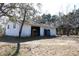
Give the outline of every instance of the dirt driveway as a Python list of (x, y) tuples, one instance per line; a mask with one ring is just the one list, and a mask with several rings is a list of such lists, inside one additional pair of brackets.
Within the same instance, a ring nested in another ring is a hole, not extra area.
[[(74, 36), (71, 36), (67, 37), (69, 36), (64, 36), (53, 38), (42, 39), (38, 40), (39, 39), (31, 41), (21, 42), (21, 44), (20, 51), (18, 55), (19, 55), (23, 56), (21, 55), (26, 56), (24, 55), (29, 56), (79, 56), (79, 36), (76, 36), (72, 35)], [(16, 44), (15, 43), (5, 43), (1, 45), (7, 45), (8, 44), (8, 45), (12, 44)], [(4, 51), (6, 49), (5, 47)], [(1, 48), (0, 50), (1, 52)]]

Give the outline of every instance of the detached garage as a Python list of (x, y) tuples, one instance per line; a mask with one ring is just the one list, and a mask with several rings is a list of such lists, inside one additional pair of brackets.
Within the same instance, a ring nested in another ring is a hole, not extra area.
[[(25, 22), (23, 26), (21, 36), (23, 37), (27, 37), (28, 35), (28, 37), (32, 36), (36, 37), (34, 36), (56, 36), (56, 30), (55, 26), (52, 25), (52, 26), (45, 24), (37, 24), (33, 23), (35, 24), (31, 23)], [(10, 36), (19, 36), (19, 32), (21, 24), (18, 22), (15, 23), (10, 21), (6, 24), (5, 33), (5, 35)]]

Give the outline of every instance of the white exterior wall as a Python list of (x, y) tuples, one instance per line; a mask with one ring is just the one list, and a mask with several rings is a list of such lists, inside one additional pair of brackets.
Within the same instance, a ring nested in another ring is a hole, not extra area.
[[(6, 26), (5, 35), (12, 36), (19, 36), (20, 24), (18, 23), (17, 22), (15, 27), (17, 28), (13, 28), (14, 23), (13, 22), (9, 22)], [(30, 25), (26, 25), (24, 24), (22, 31), (21, 37), (22, 36), (23, 37), (27, 36), (31, 36), (31, 26)], [(9, 24), (9, 28), (8, 30), (8, 26)]]
[[(5, 35), (12, 36), (18, 36), (19, 34), (19, 24), (16, 24), (16, 28), (13, 28), (13, 24), (15, 24), (13, 22), (9, 22), (6, 26)], [(9, 24), (9, 28), (8, 30), (8, 26)]]
[(24, 36), (22, 37), (27, 36), (31, 36), (31, 26), (29, 25), (24, 25), (23, 27), (21, 36)]
[[(13, 28), (14, 23), (12, 22), (8, 22), (8, 24), (6, 26), (5, 35), (12, 36), (19, 36), (20, 24), (18, 23), (16, 23), (16, 28)], [(22, 31), (21, 37), (22, 36), (23, 37), (27, 36), (31, 36), (31, 25), (24, 24)], [(50, 30), (50, 34), (51, 36), (55, 36), (56, 34), (56, 28), (51, 29), (49, 28), (40, 27), (40, 36), (44, 36), (44, 29), (49, 29)], [(7, 28), (8, 26), (9, 24), (9, 29)]]
[(40, 36), (44, 36), (44, 28), (42, 27), (40, 27)]
[(56, 28), (50, 29), (51, 28), (46, 28), (40, 27), (40, 36), (44, 36), (44, 29), (49, 29), (50, 31), (50, 35), (52, 36), (56, 36)]
[(54, 28), (52, 29), (50, 29), (50, 35), (52, 36), (56, 36), (56, 29)]

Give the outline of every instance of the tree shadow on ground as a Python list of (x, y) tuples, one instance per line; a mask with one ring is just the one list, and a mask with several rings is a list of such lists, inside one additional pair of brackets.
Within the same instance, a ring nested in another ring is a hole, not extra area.
[[(37, 40), (48, 39), (55, 38), (56, 36), (45, 37), (41, 37), (39, 36), (37, 37), (21, 37), (19, 41), (21, 42), (19, 43), (24, 42), (25, 42)], [(1, 37), (0, 38), (0, 42), (4, 42), (11, 43), (17, 43), (18, 41), (18, 37), (5, 36)]]
[(14, 56), (18, 55), (20, 48), (20, 43), (25, 42), (37, 40), (48, 39), (55, 38), (57, 36), (49, 37), (39, 37), (41, 36), (37, 37), (22, 37), (20, 38), (16, 37), (4, 36), (2, 37), (0, 37), (0, 42), (2, 42), (13, 43), (17, 43), (17, 45), (15, 46), (17, 46), (16, 50), (13, 54), (12, 56)]

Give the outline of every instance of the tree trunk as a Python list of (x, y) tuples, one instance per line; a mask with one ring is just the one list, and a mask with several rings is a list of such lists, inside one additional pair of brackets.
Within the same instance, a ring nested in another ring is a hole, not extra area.
[(1, 3), (0, 7), (0, 11), (2, 11), (2, 7), (4, 6), (4, 3)]
[(78, 28), (76, 28), (76, 35), (78, 35)]
[(19, 35), (17, 43), (17, 48), (14, 54), (12, 55), (15, 56), (19, 53), (20, 47), (20, 42), (22, 30), (25, 20), (26, 13), (26, 9), (23, 11), (25, 11), (23, 20), (20, 28)]
[(70, 30), (72, 29), (68, 28), (67, 31), (67, 36), (71, 35), (70, 34)]

